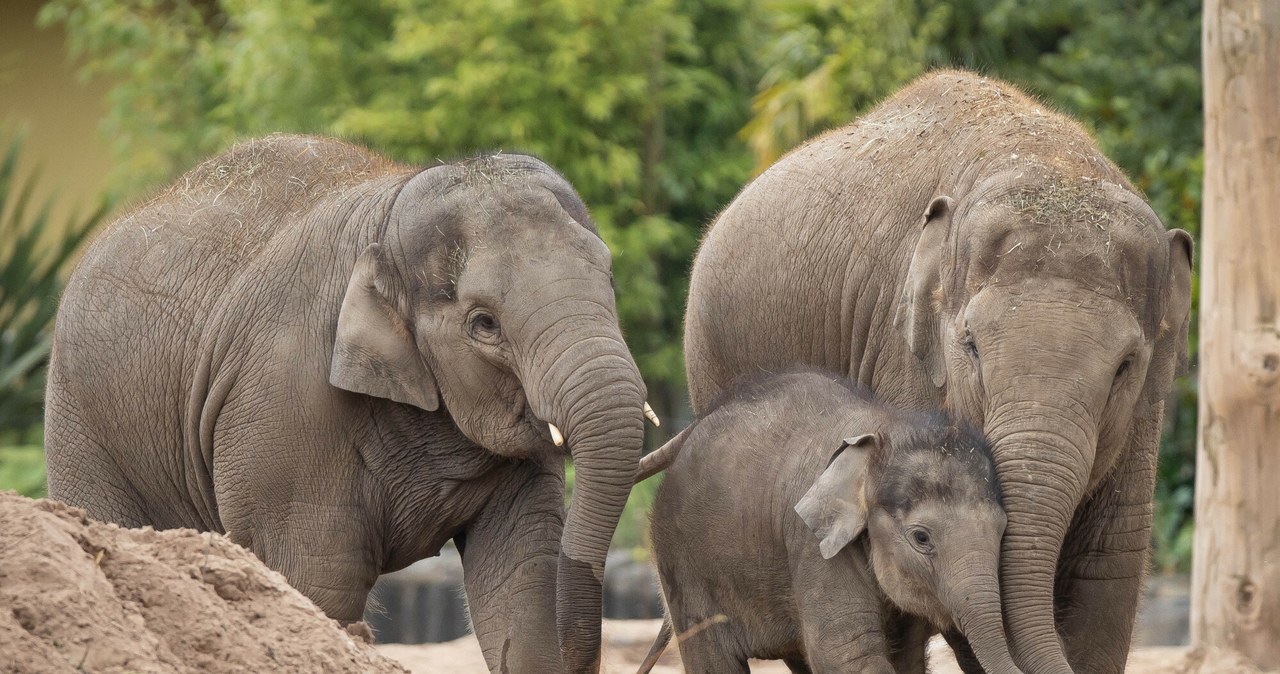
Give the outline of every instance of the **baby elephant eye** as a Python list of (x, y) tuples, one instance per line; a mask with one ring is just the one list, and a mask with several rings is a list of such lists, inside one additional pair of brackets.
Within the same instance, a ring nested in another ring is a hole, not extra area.
[(917, 528), (910, 531), (908, 535), (914, 547), (922, 553), (927, 553), (932, 552), (933, 547), (930, 535), (926, 530)]

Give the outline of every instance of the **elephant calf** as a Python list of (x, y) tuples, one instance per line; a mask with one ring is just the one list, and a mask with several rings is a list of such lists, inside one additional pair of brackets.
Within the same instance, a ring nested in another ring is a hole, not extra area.
[(997, 575), (999, 548), (1006, 521), (988, 444), (974, 429), (958, 426), (941, 413), (904, 412), (873, 400), (868, 392), (832, 374), (797, 370), (732, 389), (695, 424), (641, 464), (644, 475), (670, 464), (652, 511), (652, 540), (669, 617), (642, 670), (647, 672), (675, 631), (687, 672), (746, 672), (748, 657), (783, 659), (794, 672), (925, 672), (925, 641), (937, 630), (957, 630), (967, 636), (988, 672), (1016, 672), (1004, 638)]

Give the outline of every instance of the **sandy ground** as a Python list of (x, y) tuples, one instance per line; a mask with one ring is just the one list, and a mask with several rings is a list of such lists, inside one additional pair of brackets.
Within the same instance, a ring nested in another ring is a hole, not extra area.
[(0, 492), (0, 673), (32, 674), (93, 672), (130, 673), (281, 672), (380, 673), (403, 672), (397, 664), (378, 654), (365, 640), (369, 629), (346, 631), (251, 554), (220, 535), (181, 530), (126, 529), (88, 519), (82, 511), (55, 501), (33, 501), (9, 492)]
[[(471, 636), (440, 644), (418, 645), (389, 644), (376, 646), (379, 651), (402, 664), (414, 674), (485, 674), (487, 670), (477, 643)], [(1259, 674), (1258, 669), (1244, 663), (1237, 655), (1218, 653), (1208, 654), (1181, 647), (1139, 649), (1132, 654), (1127, 669), (1130, 674)], [(606, 674), (633, 673), (648, 650), (659, 629), (661, 620), (606, 620), (604, 628), (605, 651), (604, 670)], [(935, 639), (930, 648), (930, 672), (937, 674), (961, 674), (949, 649), (940, 639)], [(674, 648), (667, 651), (652, 672), (656, 674), (678, 674), (684, 671)], [(779, 661), (751, 661), (752, 673), (789, 674), (789, 670)]]

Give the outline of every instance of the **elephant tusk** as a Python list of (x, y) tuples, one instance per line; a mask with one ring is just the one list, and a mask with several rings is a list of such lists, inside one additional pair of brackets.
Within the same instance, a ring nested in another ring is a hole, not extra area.
[(658, 417), (651, 407), (648, 402), (644, 402), (643, 408), (644, 416), (656, 427), (660, 427), (661, 423)]
[(559, 428), (548, 422), (548, 426), (553, 443), (558, 447), (563, 446), (564, 442), (564, 438)]

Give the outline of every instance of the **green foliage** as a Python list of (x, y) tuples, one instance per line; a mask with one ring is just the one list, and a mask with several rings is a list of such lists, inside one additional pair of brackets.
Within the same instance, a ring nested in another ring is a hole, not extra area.
[(648, 537), (649, 527), (649, 517), (662, 477), (656, 476), (634, 486), (631, 492), (614, 537), (614, 545), (621, 547), (646, 550), (650, 548), (650, 542)]
[(923, 71), (926, 46), (937, 38), (945, 12), (937, 8), (919, 12), (908, 3), (885, 0), (846, 2), (839, 0), (778, 0), (766, 3), (771, 38), (764, 61), (767, 67), (752, 105), (753, 117), (741, 133), (753, 149), (757, 171), (763, 171), (786, 150), (813, 134), (815, 130), (845, 122)]
[(86, 77), (111, 77), (130, 84), (112, 87), (108, 95), (108, 111), (103, 123), (104, 136), (110, 140), (119, 162), (112, 178), (126, 193), (158, 177), (172, 175), (224, 140), (214, 114), (222, 63), (209, 58), (205, 19), (191, 3), (142, 0), (127, 3), (101, 0), (78, 3), (51, 3), (40, 10), (40, 23), (65, 22), (72, 56), (89, 55), (82, 74)]
[(0, 490), (12, 489), (22, 495), (32, 498), (42, 498), (47, 495), (44, 457), (42, 445), (31, 445), (0, 447)]
[[(15, 136), (0, 157), (0, 433), (23, 432), (41, 422), (46, 365), (51, 345), (50, 332), (62, 286), (62, 279), (75, 252), (105, 211), (102, 205), (86, 218), (53, 225), (50, 221), (51, 202), (32, 204), (32, 194), (38, 179), (33, 175), (20, 180), (17, 175), (17, 167), (22, 145), (22, 136)], [(53, 242), (44, 238), (50, 233), (57, 237)]]
[(0, 489), (14, 489), (28, 496), (44, 496), (45, 478), (41, 428), (46, 367), (51, 345), (51, 330), (64, 277), (76, 250), (105, 212), (105, 204), (86, 217), (63, 223), (50, 222), (51, 202), (33, 203), (37, 178), (35, 174), (19, 179), (17, 166), (24, 140), (18, 133), (0, 151)]
[(13, 490), (25, 496), (33, 498), (42, 498), (47, 495), (45, 466), (43, 450), (41, 443), (42, 433), (39, 425), (21, 433), (11, 432), (0, 434), (0, 490)]

